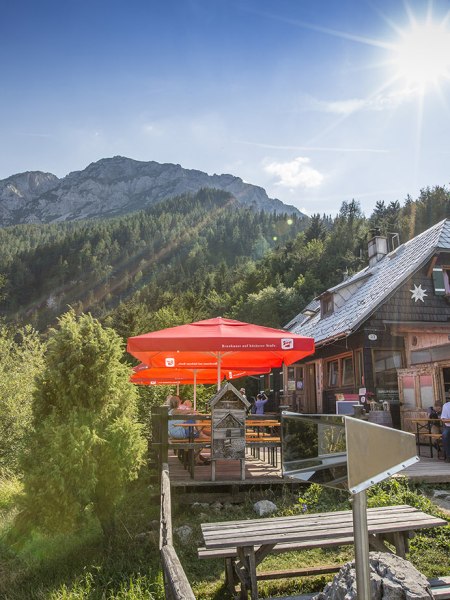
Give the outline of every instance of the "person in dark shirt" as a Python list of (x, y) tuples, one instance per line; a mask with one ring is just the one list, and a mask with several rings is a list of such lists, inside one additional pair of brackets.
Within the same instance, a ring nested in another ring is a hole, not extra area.
[[(448, 422), (444, 422), (443, 425), (442, 439), (444, 448), (445, 456), (445, 460), (450, 463), (450, 421)], [(450, 419), (450, 400), (443, 405), (440, 417), (443, 419)]]

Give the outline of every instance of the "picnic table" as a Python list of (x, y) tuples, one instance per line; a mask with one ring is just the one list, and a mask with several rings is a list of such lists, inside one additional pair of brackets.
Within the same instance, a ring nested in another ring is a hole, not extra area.
[[(437, 457), (439, 457), (441, 447), (442, 435), (441, 429), (445, 424), (450, 422), (450, 419), (430, 418), (425, 418), (417, 417), (410, 420), (416, 427), (416, 443), (418, 451), (418, 455), (420, 456), (421, 443), (421, 439), (424, 439), (428, 442), (430, 451), (430, 457), (433, 458), (433, 448), (436, 448), (437, 452)], [(433, 431), (433, 427), (439, 430), (438, 432)]]
[(266, 452), (268, 462), (274, 466), (278, 466), (278, 454), (277, 449), (281, 447), (280, 429), (281, 423), (279, 419), (265, 418), (261, 419), (249, 417), (246, 420), (246, 447), (250, 448), (251, 454), (259, 459), (262, 451), (264, 460), (266, 460)]
[[(195, 456), (200, 453), (203, 448), (210, 448), (211, 444), (211, 437), (195, 437), (196, 428), (211, 427), (211, 421), (198, 418), (192, 420), (180, 423), (174, 425), (174, 427), (182, 427), (188, 431), (188, 438), (169, 438), (169, 447), (181, 452), (182, 461), (185, 468), (189, 469), (190, 477), (194, 480), (195, 468)], [(189, 418), (194, 415), (185, 415), (186, 419), (189, 416)]]
[[(201, 524), (205, 547), (199, 549), (199, 558), (224, 558), (227, 584), (233, 593), (238, 582), (241, 587), (241, 598), (247, 598), (249, 592), (252, 600), (258, 599), (257, 579), (262, 577), (255, 572), (257, 566), (269, 553), (353, 544), (353, 519), (351, 510), (284, 517), (256, 519)], [(416, 530), (447, 525), (447, 521), (427, 514), (407, 505), (369, 508), (367, 512), (369, 543), (372, 548), (380, 551), (391, 552), (385, 542), (393, 544), (399, 557), (405, 557), (408, 547), (408, 537)]]
[[(282, 425), (278, 419), (260, 419), (248, 418), (246, 422), (245, 438), (247, 447), (251, 448), (253, 455), (259, 457), (262, 450), (265, 460), (267, 452), (269, 462), (275, 467), (278, 463), (278, 456), (276, 450), (281, 446), (281, 442), (279, 434), (279, 427)], [(189, 471), (191, 479), (195, 478), (195, 454), (200, 452), (202, 448), (211, 448), (211, 437), (195, 437), (195, 431), (204, 427), (211, 427), (211, 420), (205, 419), (205, 415), (197, 414), (187, 414), (182, 417), (188, 420), (175, 424), (174, 427), (185, 428), (188, 433), (187, 438), (169, 438), (169, 447), (183, 452), (183, 464)]]

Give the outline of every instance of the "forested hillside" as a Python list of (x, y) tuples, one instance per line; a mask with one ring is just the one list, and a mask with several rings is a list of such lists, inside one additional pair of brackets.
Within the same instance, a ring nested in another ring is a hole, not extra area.
[(195, 194), (174, 198), (147, 210), (112, 219), (44, 225), (22, 225), (0, 229), (0, 273), (4, 279), (2, 309), (9, 319), (30, 322), (42, 330), (70, 305), (78, 312), (91, 311), (102, 318), (122, 302), (135, 298), (152, 310), (166, 306), (173, 297), (191, 295), (193, 304), (206, 300), (210, 291), (223, 292), (231, 269), (234, 280), (244, 265), (262, 258), (269, 249), (294, 237), (305, 225), (305, 220), (294, 215), (278, 215), (242, 208), (229, 193), (215, 190), (203, 190)]
[(390, 238), (397, 233), (401, 244), (443, 218), (450, 218), (450, 191), (444, 188), (423, 189), (418, 199), (407, 198), (404, 204), (378, 202), (371, 216), (366, 219), (356, 201), (344, 202), (337, 217), (314, 215), (305, 229), (305, 220), (291, 215), (277, 215), (243, 209), (227, 192), (208, 190), (172, 199), (145, 211), (111, 219), (47, 225), (23, 225), (0, 229), (0, 274), (2, 311), (10, 321), (32, 324), (43, 331), (70, 305), (78, 312), (89, 311), (113, 327), (124, 337), (154, 329), (220, 315), (272, 326), (282, 326), (317, 294), (342, 280), (345, 274), (356, 272), (367, 264), (367, 238), (376, 227)]

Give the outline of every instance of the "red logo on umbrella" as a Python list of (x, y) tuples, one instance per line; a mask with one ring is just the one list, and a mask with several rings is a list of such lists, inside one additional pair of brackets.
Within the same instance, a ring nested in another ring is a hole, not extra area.
[(175, 365), (175, 359), (173, 358), (166, 358), (165, 361), (165, 366), (168, 367), (174, 367)]
[(289, 349), (293, 349), (294, 345), (294, 340), (291, 338), (282, 338), (281, 341), (281, 348), (285, 350)]

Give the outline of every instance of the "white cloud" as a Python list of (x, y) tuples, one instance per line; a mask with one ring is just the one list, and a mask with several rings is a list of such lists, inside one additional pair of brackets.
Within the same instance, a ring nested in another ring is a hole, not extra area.
[(417, 96), (417, 90), (412, 88), (389, 94), (380, 94), (364, 98), (356, 98), (338, 101), (327, 101), (329, 102), (318, 101), (318, 107), (326, 112), (343, 115), (348, 115), (354, 112), (363, 110), (366, 111), (377, 111), (390, 110), (395, 108)]
[(322, 105), (325, 111), (331, 113), (345, 115), (350, 114), (358, 110), (366, 109), (367, 105), (367, 101), (362, 99), (351, 99), (347, 100), (326, 102), (325, 101)]
[(322, 183), (325, 177), (319, 171), (310, 166), (310, 159), (307, 157), (298, 157), (289, 162), (272, 162), (265, 165), (264, 168), (266, 172), (279, 178), (275, 185), (286, 187), (293, 189), (302, 187), (305, 188), (312, 188), (319, 187)]

